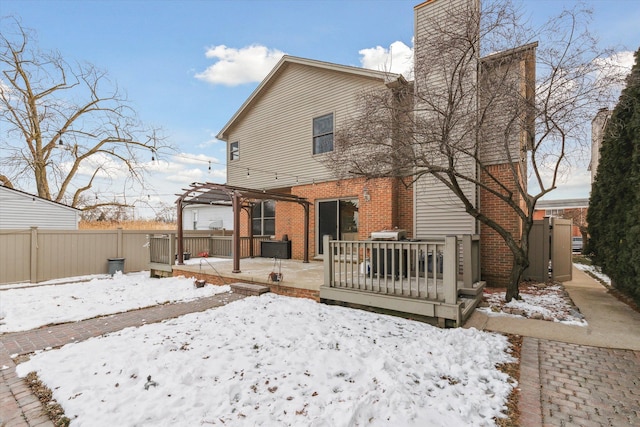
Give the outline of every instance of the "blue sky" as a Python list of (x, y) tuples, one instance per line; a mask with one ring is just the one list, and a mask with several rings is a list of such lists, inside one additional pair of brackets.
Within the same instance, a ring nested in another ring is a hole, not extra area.
[[(399, 66), (412, 45), (413, 27), (413, 8), (419, 0), (323, 0), (273, 1), (249, 0), (186, 1), (68, 0), (3, 0), (0, 4), (0, 16), (18, 16), (23, 26), (37, 31), (40, 48), (58, 50), (68, 59), (88, 61), (108, 71), (110, 75), (128, 95), (143, 121), (151, 125), (160, 126), (181, 154), (177, 157), (162, 156), (167, 162), (153, 178), (156, 189), (149, 192), (151, 201), (173, 201), (173, 195), (194, 180), (224, 182), (225, 144), (214, 137), (255, 88), (283, 53), (347, 65), (381, 67), (381, 51), (394, 44), (394, 65)], [(603, 46), (614, 46), (619, 50), (637, 50), (640, 40), (640, 3), (635, 0), (593, 0), (585, 3), (594, 9), (593, 29), (599, 36)], [(576, 2), (559, 0), (523, 0), (523, 12), (534, 22), (540, 22)], [(552, 198), (588, 196), (589, 187), (581, 177), (579, 182), (568, 183)], [(208, 171), (208, 160), (212, 161), (212, 173)]]

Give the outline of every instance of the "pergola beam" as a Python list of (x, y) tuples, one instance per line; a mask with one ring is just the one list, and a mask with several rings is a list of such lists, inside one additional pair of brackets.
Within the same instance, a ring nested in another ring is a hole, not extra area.
[[(242, 208), (249, 208), (249, 216), (251, 220), (251, 207), (259, 200), (271, 200), (298, 203), (304, 208), (304, 235), (303, 242), (304, 246), (303, 257), (304, 264), (309, 262), (309, 210), (310, 203), (307, 199), (293, 195), (263, 190), (232, 186), (224, 184), (206, 183), (192, 183), (189, 188), (183, 189), (184, 193), (180, 195), (176, 202), (178, 211), (177, 215), (178, 221), (178, 264), (184, 264), (183, 255), (183, 229), (182, 210), (187, 205), (210, 205), (227, 206), (231, 202), (234, 219), (233, 242), (233, 273), (240, 273), (240, 212)], [(249, 223), (250, 255), (253, 256), (253, 235), (250, 221)]]

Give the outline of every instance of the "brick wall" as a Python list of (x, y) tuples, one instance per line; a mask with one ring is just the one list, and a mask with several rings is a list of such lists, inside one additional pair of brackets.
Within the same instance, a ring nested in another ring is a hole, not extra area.
[[(481, 268), (482, 276), (489, 286), (502, 287), (508, 284), (513, 262), (513, 255), (500, 235), (491, 228), (481, 223)], [(480, 189), (480, 206), (483, 213), (502, 225), (510, 233), (519, 236), (522, 228), (521, 220), (513, 210), (508, 205), (486, 190)], [(487, 171), (482, 171), (481, 178), (482, 182), (486, 183), (493, 189), (499, 188), (495, 185), (490, 185), (491, 181), (488, 176), (489, 173), (503, 183), (512, 183), (508, 187), (516, 196), (518, 193), (511, 168), (508, 164), (500, 164), (487, 167)]]
[[(312, 258), (316, 253), (316, 202), (325, 200), (353, 198), (358, 200), (358, 240), (368, 239), (371, 232), (395, 227), (407, 230), (408, 237), (412, 237), (413, 223), (413, 190), (400, 180), (395, 178), (384, 178), (374, 179), (356, 178), (347, 180), (333, 181), (292, 187), (290, 192), (311, 202), (309, 214), (309, 253)], [(303, 259), (304, 223), (304, 208), (297, 203), (283, 202), (276, 202), (276, 238), (280, 240), (285, 233), (292, 242), (292, 259)], [(243, 210), (241, 214), (241, 235), (247, 235), (248, 231), (247, 213)], [(365, 188), (369, 199), (365, 200)]]

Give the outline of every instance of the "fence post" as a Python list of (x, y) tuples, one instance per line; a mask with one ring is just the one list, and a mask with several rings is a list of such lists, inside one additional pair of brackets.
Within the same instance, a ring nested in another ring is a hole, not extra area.
[(445, 241), (443, 267), (443, 277), (444, 295), (445, 303), (450, 304), (457, 304), (457, 268), (458, 264), (457, 259), (457, 254), (458, 250), (457, 247), (456, 236), (446, 236)]
[(175, 242), (176, 238), (174, 234), (170, 233), (168, 234), (169, 246), (169, 265), (172, 265), (171, 266), (175, 264)]
[(474, 235), (472, 243), (472, 254), (474, 274), (473, 277), (473, 283), (481, 281), (481, 265), (480, 240), (480, 236)]
[(37, 274), (38, 258), (37, 254), (38, 250), (38, 227), (31, 227), (30, 257), (30, 283), (37, 283), (38, 281)]
[(332, 284), (331, 277), (332, 279), (332, 266), (333, 262), (332, 258), (333, 254), (333, 250), (330, 246), (330, 236), (328, 235), (323, 236), (324, 260), (324, 285), (330, 287)]
[(117, 229), (117, 256), (118, 258), (122, 258), (124, 253), (123, 248), (123, 230), (120, 226)]

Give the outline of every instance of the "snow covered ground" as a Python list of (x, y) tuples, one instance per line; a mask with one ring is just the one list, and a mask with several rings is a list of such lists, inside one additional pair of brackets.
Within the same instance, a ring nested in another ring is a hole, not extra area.
[[(315, 303), (309, 300), (267, 294), (260, 297), (249, 297), (218, 308), (71, 344), (58, 349), (40, 352), (17, 366), (19, 376), (35, 370), (76, 426), (262, 425), (269, 426), (396, 426), (487, 426), (506, 409), (507, 397), (515, 384), (495, 366), (512, 360), (505, 336), (468, 329), (440, 329), (419, 322), (352, 309)], [(153, 279), (153, 289), (132, 291), (147, 282), (142, 273), (94, 280), (82, 284), (20, 289), (24, 292), (8, 303), (5, 297), (19, 290), (0, 290), (6, 330), (24, 329), (33, 316), (42, 324), (62, 321), (61, 312), (70, 320), (98, 316), (98, 301), (133, 291), (104, 306), (120, 305), (116, 311), (124, 310), (123, 302), (166, 292), (158, 301), (174, 300), (183, 291), (185, 299), (222, 289), (211, 285), (196, 290), (189, 279)], [(17, 316), (9, 306), (20, 298), (40, 305)], [(150, 303), (137, 301), (134, 305), (143, 306)]]
[(598, 278), (602, 282), (611, 287), (611, 279), (607, 275), (603, 274), (598, 266), (581, 264), (575, 263), (574, 266), (579, 269), (588, 273)]
[(48, 324), (82, 320), (98, 316), (122, 312), (169, 302), (185, 301), (230, 291), (228, 286), (207, 286), (203, 288), (195, 288), (193, 280), (182, 277), (178, 278), (154, 279), (149, 277), (149, 271), (124, 275), (118, 272), (112, 277), (107, 275), (73, 278), (72, 281), (87, 280), (74, 283), (60, 284), (60, 280), (53, 281), (34, 287), (19, 287), (0, 291), (0, 333), (29, 330)]
[(491, 316), (503, 316), (520, 317), (557, 322), (570, 325), (587, 326), (587, 322), (577, 308), (573, 304), (570, 298), (562, 285), (554, 284), (530, 284), (528, 285), (521, 285), (520, 290), (521, 300), (513, 300), (508, 303), (504, 302), (506, 292), (494, 292), (490, 289), (485, 289), (484, 296), (486, 306), (476, 309)]

